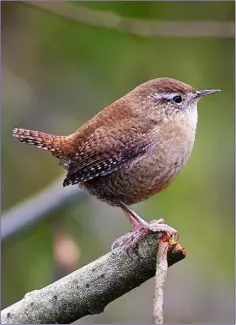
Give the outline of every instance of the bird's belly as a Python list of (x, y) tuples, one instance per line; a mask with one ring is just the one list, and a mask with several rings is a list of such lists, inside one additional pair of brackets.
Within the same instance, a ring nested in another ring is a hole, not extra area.
[[(158, 133), (152, 135), (157, 141), (152, 144), (146, 153), (121, 166), (120, 169), (108, 175), (95, 178), (87, 182), (82, 185), (93, 195), (111, 205), (119, 205), (119, 200), (128, 205), (134, 204), (142, 201), (161, 191), (169, 185), (174, 179), (185, 164), (191, 154), (193, 148), (195, 137), (195, 128), (190, 125), (181, 123), (180, 127), (176, 127), (169, 126), (167, 134), (165, 126), (164, 132), (162, 128), (158, 129)], [(164, 137), (165, 141), (162, 140)]]
[(156, 155), (147, 160), (140, 159), (132, 162), (123, 167), (119, 170), (109, 175), (99, 177), (87, 182), (83, 185), (91, 194), (96, 196), (99, 199), (106, 202), (111, 205), (119, 205), (119, 201), (123, 201), (125, 204), (129, 205), (137, 203), (147, 199), (165, 188), (171, 183), (182, 167), (182, 162), (175, 162), (173, 165), (164, 159), (159, 159)]

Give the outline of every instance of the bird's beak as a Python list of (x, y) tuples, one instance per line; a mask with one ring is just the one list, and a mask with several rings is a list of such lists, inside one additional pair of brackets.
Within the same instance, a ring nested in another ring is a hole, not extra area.
[(196, 96), (197, 98), (201, 98), (201, 97), (213, 94), (222, 91), (218, 89), (211, 89), (209, 90), (200, 90), (196, 91)]

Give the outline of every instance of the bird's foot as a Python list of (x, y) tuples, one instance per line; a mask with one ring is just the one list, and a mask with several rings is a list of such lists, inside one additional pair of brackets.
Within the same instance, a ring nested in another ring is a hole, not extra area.
[(165, 232), (171, 236), (177, 235), (177, 231), (175, 229), (164, 223), (164, 219), (160, 219), (158, 220), (153, 220), (149, 223), (146, 223), (143, 219), (144, 223), (142, 225), (139, 223), (133, 223), (132, 226), (133, 224), (132, 230), (128, 233), (124, 235), (123, 235), (114, 241), (111, 247), (111, 251), (114, 255), (116, 249), (118, 249), (118, 251), (123, 250), (121, 251), (126, 251), (131, 248), (135, 248), (140, 240), (145, 237), (150, 233), (161, 232)]

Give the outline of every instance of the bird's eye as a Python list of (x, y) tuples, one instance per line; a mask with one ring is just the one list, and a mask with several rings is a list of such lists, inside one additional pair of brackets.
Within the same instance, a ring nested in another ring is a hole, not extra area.
[(176, 103), (181, 103), (182, 101), (182, 97), (179, 95), (177, 95), (173, 97), (173, 101)]

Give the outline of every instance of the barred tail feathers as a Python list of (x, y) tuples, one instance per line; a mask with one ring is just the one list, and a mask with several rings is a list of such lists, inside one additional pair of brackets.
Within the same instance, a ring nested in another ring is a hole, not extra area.
[(63, 149), (63, 145), (66, 141), (66, 137), (64, 136), (58, 136), (45, 133), (39, 131), (27, 130), (29, 129), (14, 128), (13, 131), (13, 135), (19, 142), (26, 143), (30, 145), (33, 145), (39, 148), (50, 151), (51, 152), (55, 155), (59, 155), (61, 154)]

